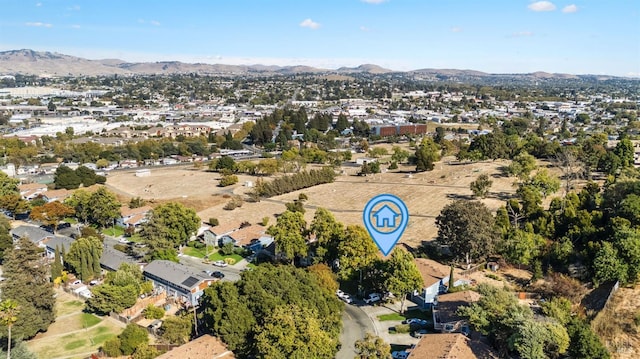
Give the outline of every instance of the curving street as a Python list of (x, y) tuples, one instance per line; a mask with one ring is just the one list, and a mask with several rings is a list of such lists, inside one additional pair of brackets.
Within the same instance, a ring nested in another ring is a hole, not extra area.
[(343, 327), (340, 337), (341, 348), (335, 357), (338, 359), (353, 359), (356, 355), (354, 344), (357, 340), (364, 338), (366, 331), (377, 335), (375, 328), (371, 319), (359, 306), (355, 305), (346, 304), (342, 316)]

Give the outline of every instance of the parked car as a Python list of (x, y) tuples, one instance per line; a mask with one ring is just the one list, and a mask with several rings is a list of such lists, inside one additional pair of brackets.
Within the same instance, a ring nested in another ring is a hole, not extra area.
[(219, 271), (214, 271), (212, 274), (213, 277), (216, 278), (221, 279), (225, 277), (224, 273), (223, 273)]
[(219, 260), (212, 263), (214, 264), (212, 265), (220, 267), (225, 267), (229, 265), (223, 260)]
[(128, 244), (130, 241), (124, 238), (121, 238), (120, 237), (119, 242), (124, 244)]
[(392, 358), (395, 359), (404, 359), (408, 358), (409, 354), (407, 351), (393, 351), (392, 354)]
[(345, 303), (350, 304), (354, 301), (353, 300), (350, 295), (345, 293), (340, 299), (344, 301)]
[(409, 318), (402, 321), (402, 324), (417, 325), (423, 326), (428, 324), (428, 321), (423, 319), (415, 318)]
[(205, 270), (202, 272), (209, 276), (212, 276), (213, 275), (213, 271), (211, 270)]
[(81, 280), (76, 280), (70, 284), (73, 285), (73, 286), (82, 284)]
[(381, 295), (378, 293), (371, 293), (364, 299), (365, 303), (370, 304), (377, 302), (381, 300)]
[(346, 293), (345, 294), (342, 290), (338, 289), (336, 291), (336, 295), (340, 298), (342, 298)]

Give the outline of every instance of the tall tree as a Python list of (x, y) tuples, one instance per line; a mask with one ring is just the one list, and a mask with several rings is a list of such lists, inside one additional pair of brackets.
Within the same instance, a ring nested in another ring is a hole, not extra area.
[(358, 225), (348, 225), (338, 246), (338, 254), (339, 266), (338, 275), (343, 279), (352, 279), (360, 270), (364, 269), (373, 263), (377, 258), (378, 250), (366, 229)]
[(436, 225), (438, 228), (438, 242), (448, 245), (453, 255), (458, 259), (464, 260), (469, 267), (471, 261), (481, 258), (485, 258), (494, 253), (494, 247), (499, 236), (499, 234), (494, 224), (494, 218), (490, 211), (483, 203), (475, 201), (456, 200), (443, 208), (440, 214), (436, 219)]
[(340, 222), (337, 221), (331, 212), (323, 208), (317, 208), (312, 222), (310, 228), (311, 233), (315, 234), (316, 240), (315, 247), (316, 255), (321, 258), (327, 263), (332, 264), (333, 260), (337, 259), (337, 247), (341, 236), (344, 232), (344, 225)]
[(0, 263), (2, 263), (4, 256), (5, 250), (13, 246), (13, 239), (9, 231), (11, 230), (11, 226), (8, 220), (4, 217), (0, 217)]
[(259, 327), (255, 345), (261, 357), (270, 358), (334, 358), (337, 340), (321, 329), (321, 325), (317, 318), (311, 313), (312, 309), (303, 309), (295, 305), (278, 306), (264, 318), (264, 323)]
[(20, 307), (16, 301), (12, 299), (4, 299), (0, 304), (0, 322), (3, 326), (7, 327), (8, 334), (7, 355), (7, 359), (11, 359), (11, 350), (12, 328), (18, 319), (17, 315), (20, 311)]
[(396, 247), (393, 251), (390, 258), (386, 264), (388, 278), (385, 281), (385, 287), (392, 293), (398, 297), (400, 297), (402, 302), (400, 312), (403, 313), (404, 311), (407, 294), (412, 292), (421, 288), (423, 281), (422, 277), (414, 261), (413, 255), (400, 247)]
[(5, 259), (3, 265), (3, 274), (5, 279), (0, 285), (3, 298), (10, 298), (16, 301), (21, 309), (12, 331), (15, 337), (30, 338), (41, 331), (45, 331), (54, 320), (54, 308), (55, 302), (53, 286), (49, 279), (49, 270), (42, 253), (42, 249), (37, 247), (33, 242), (26, 238), (21, 238), (15, 247), (10, 247), (5, 253)]
[(428, 137), (423, 139), (421, 143), (417, 148), (415, 153), (416, 167), (417, 172), (431, 171), (434, 167), (434, 163), (440, 159), (440, 154), (441, 150), (439, 146), (434, 142), (432, 138)]
[(100, 238), (94, 237), (82, 237), (74, 241), (65, 257), (66, 263), (73, 269), (75, 273), (79, 274), (81, 280), (87, 281), (99, 275), (101, 270), (99, 261), (103, 251), (103, 242)]
[(11, 194), (19, 194), (18, 186), (21, 182), (17, 179), (9, 177), (5, 172), (0, 171), (0, 197), (5, 196)]
[(93, 212), (92, 204), (91, 199), (91, 193), (83, 189), (81, 189), (73, 192), (71, 196), (65, 200), (65, 204), (69, 205), (74, 209), (76, 218), (77, 218), (85, 224), (87, 224)]
[(29, 212), (29, 202), (23, 199), (21, 195), (16, 193), (13, 193), (0, 197), (0, 207), (12, 213), (13, 219), (15, 219), (17, 214), (23, 214)]
[(176, 202), (170, 202), (156, 207), (151, 213), (148, 223), (145, 224), (143, 234), (148, 241), (159, 240), (163, 240), (168, 242), (175, 248), (187, 243), (191, 237), (195, 234), (201, 223), (201, 221), (194, 210)]
[(58, 201), (52, 201), (40, 206), (33, 207), (30, 214), (30, 218), (34, 220), (38, 221), (46, 225), (53, 227), (54, 233), (56, 232), (60, 221), (65, 218), (74, 214), (75, 210), (71, 207)]
[(306, 224), (302, 213), (298, 212), (294, 212), (287, 210), (278, 217), (276, 224), (269, 227), (267, 233), (273, 236), (276, 246), (276, 254), (281, 255), (287, 260), (293, 262), (296, 256), (307, 256), (308, 248), (307, 242), (305, 238)]
[(491, 186), (493, 182), (489, 178), (487, 174), (481, 174), (477, 179), (470, 184), (470, 188), (475, 197), (485, 198), (488, 193)]
[(114, 193), (110, 192), (104, 187), (100, 187), (99, 189), (91, 194), (89, 198), (89, 202), (91, 205), (90, 220), (102, 228), (105, 228), (113, 224), (114, 220), (120, 217), (120, 211), (121, 205)]
[(516, 176), (520, 179), (523, 180), (527, 179), (532, 171), (535, 170), (537, 166), (535, 158), (531, 155), (523, 151), (514, 158), (512, 162), (508, 167), (509, 174)]
[(63, 165), (57, 168), (54, 177), (54, 181), (55, 187), (59, 189), (62, 188), (70, 190), (78, 188), (82, 182), (82, 179), (77, 175), (75, 171), (67, 166)]

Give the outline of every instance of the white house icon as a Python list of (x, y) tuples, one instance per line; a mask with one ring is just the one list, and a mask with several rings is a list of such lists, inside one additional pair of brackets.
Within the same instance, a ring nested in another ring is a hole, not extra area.
[(381, 227), (381, 228), (385, 227), (392, 228), (396, 227), (395, 221), (399, 214), (393, 211), (388, 205), (385, 205), (373, 215), (376, 219), (376, 227)]

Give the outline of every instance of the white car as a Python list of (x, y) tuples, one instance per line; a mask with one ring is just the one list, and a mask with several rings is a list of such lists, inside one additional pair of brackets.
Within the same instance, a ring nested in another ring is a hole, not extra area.
[(366, 304), (371, 304), (377, 302), (381, 300), (381, 295), (378, 293), (370, 293), (364, 300)]
[(119, 241), (121, 243), (126, 244), (130, 243), (130, 241), (124, 238), (120, 238)]
[(219, 260), (214, 262), (213, 261), (213, 265), (219, 267), (225, 267), (229, 265), (223, 260)]
[(345, 293), (340, 299), (344, 301), (345, 303), (350, 304), (354, 301), (353, 300), (350, 295), (349, 295)]
[(346, 293), (345, 294), (342, 290), (338, 289), (336, 290), (336, 294), (339, 298), (343, 298), (343, 297)]

